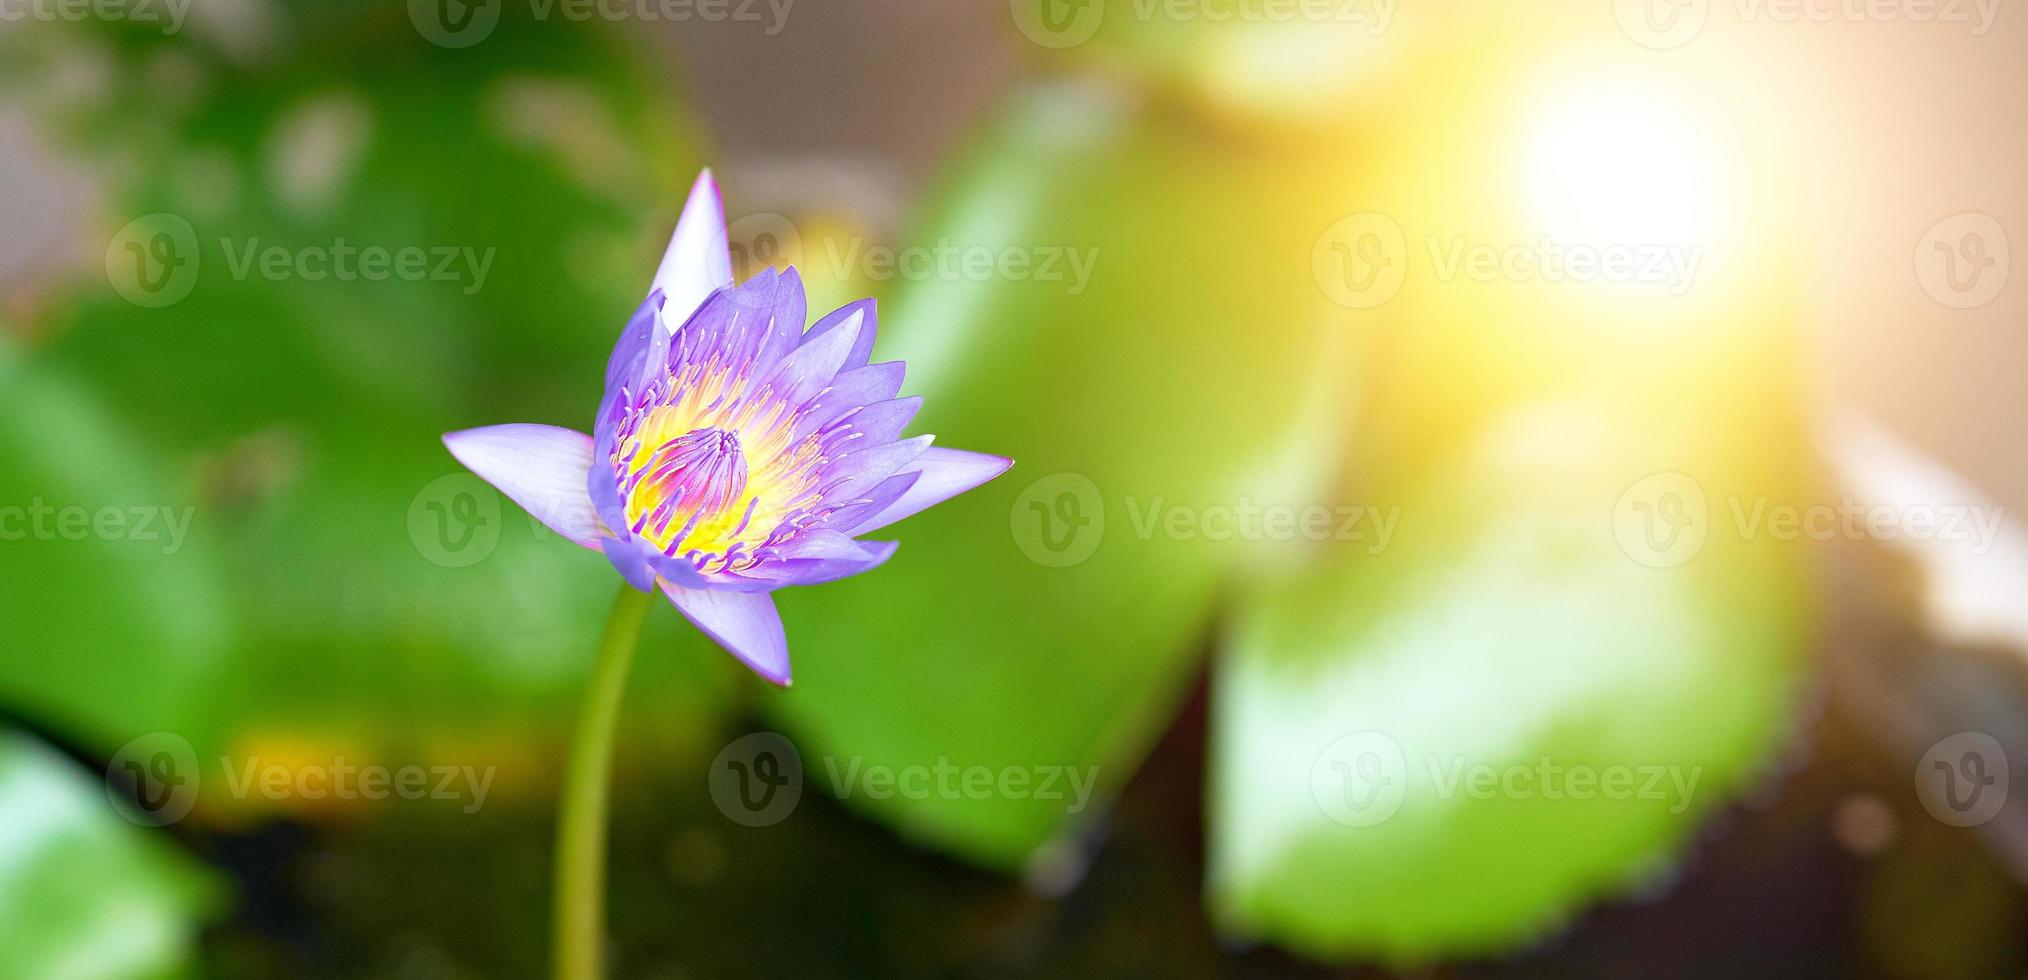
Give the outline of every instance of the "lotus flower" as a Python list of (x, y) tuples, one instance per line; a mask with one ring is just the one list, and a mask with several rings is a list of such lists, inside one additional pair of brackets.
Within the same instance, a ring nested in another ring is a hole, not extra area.
[(771, 592), (782, 587), (828, 582), (872, 570), (894, 554), (897, 543), (856, 539), (992, 479), (1012, 465), (1003, 457), (931, 447), (932, 436), (899, 437), (921, 405), (920, 397), (896, 398), (905, 371), (902, 361), (868, 364), (876, 329), (873, 301), (861, 300), (825, 316), (805, 332), (806, 300), (797, 272), (769, 270), (735, 287), (717, 185), (706, 170), (691, 193), (646, 299), (627, 322), (609, 362), (593, 435), (547, 425), (507, 424), (448, 433), (445, 443), (459, 461), (569, 540), (601, 552), (634, 589), (662, 589), (686, 618), (763, 678), (786, 687), (792, 678), (784, 633)]

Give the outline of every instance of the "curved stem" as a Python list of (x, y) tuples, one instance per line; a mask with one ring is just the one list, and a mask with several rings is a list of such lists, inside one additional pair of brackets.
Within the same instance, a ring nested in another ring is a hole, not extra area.
[(604, 914), (608, 800), (613, 738), (627, 676), (650, 595), (623, 584), (608, 620), (594, 673), (571, 744), (557, 833), (554, 905), (554, 976), (560, 980), (596, 980), (603, 976)]

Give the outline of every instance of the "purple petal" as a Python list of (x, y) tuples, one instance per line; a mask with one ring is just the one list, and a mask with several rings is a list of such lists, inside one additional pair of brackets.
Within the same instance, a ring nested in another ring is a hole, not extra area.
[(859, 546), (854, 555), (829, 558), (800, 558), (771, 561), (740, 574), (746, 581), (771, 589), (794, 585), (816, 585), (835, 581), (872, 570), (891, 558), (898, 547), (898, 542), (882, 541), (878, 542), (854, 542)]
[(847, 412), (869, 404), (893, 398), (903, 382), (905, 370), (904, 362), (892, 361), (849, 369), (837, 375), (828, 389), (817, 395), (798, 420), (792, 432), (791, 441), (798, 441)]
[(833, 502), (835, 509), (825, 517), (824, 527), (850, 530), (860, 525), (868, 518), (880, 513), (904, 495), (922, 476), (921, 471), (904, 471), (889, 477), (864, 494), (857, 503)]
[(798, 532), (790, 542), (781, 547), (783, 557), (789, 559), (837, 559), (858, 560), (872, 557), (872, 552), (868, 550), (873, 543), (858, 541), (849, 536), (830, 530), (815, 528)]
[(909, 439), (864, 449), (844, 455), (819, 471), (818, 484), (825, 488), (826, 500), (849, 501), (858, 498), (920, 457), (930, 446), (933, 436), (926, 434)]
[(746, 372), (752, 377), (760, 377), (795, 349), (808, 313), (803, 284), (795, 269), (780, 271), (770, 268), (726, 293), (734, 308), (714, 343), (727, 354), (727, 363), (747, 365)]
[(649, 358), (657, 372), (680, 374), (688, 367), (713, 360), (735, 366), (750, 377), (765, 377), (767, 370), (792, 349), (807, 310), (800, 280), (791, 269), (787, 274), (769, 268), (738, 286), (716, 292), (679, 322), (671, 321), (673, 328), (661, 350), (650, 349)]
[(872, 403), (844, 415), (826, 430), (827, 445), (840, 435), (849, 433), (860, 446), (871, 446), (893, 442), (917, 413), (923, 403), (921, 395)]
[(662, 291), (666, 298), (665, 306), (674, 316), (669, 325), (681, 324), (715, 290), (732, 284), (732, 276), (725, 219), (719, 192), (708, 168), (697, 178), (650, 289)]
[(858, 330), (857, 337), (844, 363), (847, 370), (865, 365), (869, 360), (877, 333), (877, 320), (874, 300), (869, 298), (851, 303), (827, 315), (814, 324), (801, 342), (806, 345), (836, 329), (844, 328)]
[(587, 489), (594, 445), (591, 436), (567, 428), (530, 424), (508, 424), (447, 433), (443, 439), (451, 454), (469, 469), (508, 496), (536, 518), (571, 541), (588, 548), (598, 549), (601, 525)]
[(805, 288), (798, 271), (791, 267), (781, 271), (772, 305), (772, 317), (752, 360), (754, 373), (758, 374), (772, 367), (797, 347), (808, 316)]
[(850, 529), (849, 533), (856, 536), (879, 529), (991, 480), (1013, 465), (1012, 460), (996, 456), (933, 446), (896, 475), (919, 471), (920, 476), (898, 499)]
[[(624, 541), (632, 540), (614, 469), (610, 464), (617, 442), (617, 429), (624, 411), (622, 400), (624, 389), (615, 387), (606, 394), (594, 424), (594, 440), (593, 457), (597, 462), (587, 473), (587, 492), (600, 518), (609, 532)], [(616, 559), (616, 567), (624, 575), (628, 575), (629, 568), (619, 568)]]
[(656, 550), (642, 539), (636, 538), (636, 546), (645, 556), (649, 566), (664, 583), (683, 588), (704, 588), (708, 583), (706, 576), (696, 570), (695, 566), (687, 559), (679, 557), (669, 557)]
[(645, 592), (652, 590), (656, 583), (656, 574), (643, 550), (633, 537), (602, 539), (602, 549), (609, 562), (625, 581), (638, 590)]
[(721, 646), (768, 681), (787, 687), (792, 680), (784, 630), (771, 595), (766, 592), (685, 589), (664, 583), (664, 589), (683, 616)]
[(861, 332), (858, 323), (843, 324), (819, 337), (809, 339), (781, 361), (768, 382), (768, 386), (779, 392), (793, 404), (799, 405), (811, 399), (831, 384), (845, 366), (848, 357)]
[(642, 377), (660, 309), (666, 298), (658, 291), (653, 291), (629, 319), (609, 359), (605, 388), (609, 391), (622, 384), (629, 384)]

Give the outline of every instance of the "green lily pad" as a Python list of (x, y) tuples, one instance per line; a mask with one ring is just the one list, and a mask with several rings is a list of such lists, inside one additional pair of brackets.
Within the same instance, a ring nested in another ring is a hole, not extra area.
[(168, 478), (163, 458), (92, 401), (88, 391), (61, 372), (25, 363), (0, 342), (0, 549), (0, 590), (25, 600), (7, 615), (10, 651), (26, 667), (3, 672), (0, 693), (16, 711), (111, 747), (141, 732), (168, 728), (201, 739), (211, 730), (210, 690), (223, 674), (226, 649), (237, 634), (237, 621), (219, 554), (197, 531), (194, 502)]
[(0, 733), (0, 942), (8, 974), (20, 976), (100, 978), (163, 978), (195, 975), (197, 931), (220, 902), (218, 883), (201, 867), (117, 814), (103, 787), (43, 745), (19, 733)]
[(1214, 687), (1209, 903), (1228, 931), (1318, 955), (1411, 963), (1512, 949), (1560, 924), (1588, 902), (1662, 879), (1703, 817), (1763, 774), (1797, 702), (1810, 602), (1798, 547), (1739, 529), (1729, 514), (1728, 500), (1791, 500), (1792, 465), (1762, 451), (1742, 452), (1719, 435), (1653, 425), (1656, 415), (1568, 399), (1500, 413), (1455, 459), (1372, 485), (1373, 498), (1402, 504), (1397, 533), (1384, 548), (1339, 547), (1314, 568), (1265, 584), (1241, 603)]

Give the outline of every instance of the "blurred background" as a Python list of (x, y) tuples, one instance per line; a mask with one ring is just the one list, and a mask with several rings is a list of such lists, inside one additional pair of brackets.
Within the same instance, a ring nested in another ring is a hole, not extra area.
[(865, 4), (783, 0), (0, 0), (0, 977), (515, 977), (545, 972), (551, 836), (564, 752), (615, 578), (451, 461), (440, 432), (513, 420), (589, 428), (607, 352), (650, 278), (691, 179), (710, 165), (724, 190), (737, 275), (794, 264), (817, 312), (878, 296), (881, 359), (903, 358), (939, 443), (1017, 458), (1000, 480), (893, 528), (901, 552), (876, 574), (781, 595), (798, 682), (777, 691), (657, 607), (627, 693), (614, 781), (609, 958), (614, 976), (1649, 975), (2022, 976), (2028, 955), (2028, 792), (2009, 781), (2028, 760), (2028, 452), (2019, 447), (2028, 302), (2009, 257), (2026, 242), (2028, 18), (1998, 0), (1583, 0), (1059, 0)]

